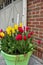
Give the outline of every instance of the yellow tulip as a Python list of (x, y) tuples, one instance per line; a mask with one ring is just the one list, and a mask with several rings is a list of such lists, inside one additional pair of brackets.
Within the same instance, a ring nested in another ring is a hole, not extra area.
[(12, 27), (10, 26), (8, 26), (6, 30), (7, 32), (8, 30), (11, 31), (12, 29)]
[(10, 35), (11, 35), (11, 33), (12, 27), (10, 26), (9, 25), (6, 29), (7, 34)]
[(11, 31), (7, 31), (7, 33), (10, 37), (11, 35)]
[(22, 23), (20, 23), (20, 27), (22, 27)]
[(15, 30), (18, 30), (18, 25), (15, 24), (14, 27)]
[(0, 36), (3, 37), (5, 36), (4, 32), (0, 32)]
[(12, 29), (12, 33), (15, 33), (15, 31), (13, 27)]
[(7, 34), (11, 36), (12, 33), (15, 33), (14, 27), (13, 29), (11, 26), (8, 26), (6, 30)]

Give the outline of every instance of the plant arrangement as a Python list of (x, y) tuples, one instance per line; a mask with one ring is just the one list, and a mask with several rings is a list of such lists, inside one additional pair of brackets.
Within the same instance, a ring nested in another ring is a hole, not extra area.
[[(32, 50), (36, 47), (35, 46), (32, 42), (34, 33), (32, 30), (30, 33), (30, 27), (26, 26), (24, 26), (23, 28), (22, 23), (21, 23), (18, 25), (15, 24), (13, 27), (9, 26), (7, 27), (5, 31), (4, 32), (1, 28), (0, 30), (0, 34), (1, 46), (1, 51), (2, 49), (5, 53), (13, 55), (25, 54), (29, 52), (30, 51), (34, 51)], [(37, 42), (40, 43), (40, 42), (41, 41)]]

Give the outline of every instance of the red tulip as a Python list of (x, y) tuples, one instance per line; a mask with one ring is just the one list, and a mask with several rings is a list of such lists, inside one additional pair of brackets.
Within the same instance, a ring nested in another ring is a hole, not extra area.
[(19, 32), (23, 33), (23, 28), (22, 27), (18, 27)]
[(28, 34), (28, 38), (32, 37), (30, 36), (32, 35)]
[(25, 42), (27, 38), (26, 37), (25, 35), (24, 38)]
[(27, 32), (30, 28), (31, 27), (26, 26), (26, 30)]
[(22, 36), (23, 35), (19, 34), (16, 36), (16, 40), (22, 40)]
[(19, 40), (19, 38), (20, 37), (16, 36), (16, 40)]

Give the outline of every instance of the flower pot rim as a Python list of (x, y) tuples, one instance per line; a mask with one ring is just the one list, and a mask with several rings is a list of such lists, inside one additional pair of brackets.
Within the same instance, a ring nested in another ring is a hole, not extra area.
[[(8, 54), (6, 53), (2, 50), (1, 49), (1, 53), (6, 55), (14, 57), (19, 56), (24, 56), (25, 54), (13, 55)], [(26, 55), (33, 52), (34, 51), (28, 51), (30, 52), (26, 53)]]

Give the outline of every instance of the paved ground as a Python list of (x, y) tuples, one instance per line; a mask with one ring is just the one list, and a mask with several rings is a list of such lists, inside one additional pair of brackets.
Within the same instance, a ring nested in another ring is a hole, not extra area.
[[(29, 62), (28, 65), (43, 65), (43, 64), (42, 64), (32, 57), (31, 57)], [(0, 56), (0, 65), (6, 65), (6, 64), (1, 54)]]
[(6, 65), (4, 60), (1, 54), (0, 56), (0, 65)]

